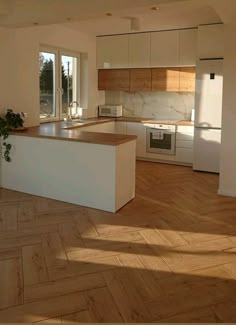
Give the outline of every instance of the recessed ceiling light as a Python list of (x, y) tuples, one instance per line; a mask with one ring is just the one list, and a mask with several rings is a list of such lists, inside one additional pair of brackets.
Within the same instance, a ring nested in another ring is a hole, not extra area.
[(159, 7), (155, 6), (154, 6), (150, 8), (151, 10), (155, 11), (159, 11), (161, 9)]
[(112, 16), (112, 13), (109, 12), (104, 15), (108, 16)]

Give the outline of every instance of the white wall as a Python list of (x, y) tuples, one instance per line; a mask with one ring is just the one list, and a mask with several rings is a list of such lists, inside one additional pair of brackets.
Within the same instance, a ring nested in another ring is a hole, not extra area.
[(225, 24), (225, 49), (224, 72), (224, 80), (223, 103), (223, 113), (221, 157), (221, 169), (220, 182), (219, 193), (223, 194), (228, 195), (236, 196), (236, 45), (235, 41), (236, 35), (236, 23), (231, 24)]
[(88, 55), (87, 69), (88, 73), (86, 82), (87, 88), (83, 93), (86, 94), (87, 98), (83, 98), (83, 102), (86, 103), (88, 109), (87, 116), (95, 116), (97, 101), (98, 101), (97, 82), (96, 59), (96, 40), (94, 36), (90, 36), (58, 25), (48, 26), (26, 28), (15, 30), (0, 29), (0, 48), (1, 58), (0, 66), (1, 70), (0, 79), (0, 86), (4, 85), (1, 91), (4, 95), (0, 100), (0, 107), (7, 106), (13, 106), (16, 111), (23, 111), (28, 113), (27, 126), (39, 125), (39, 88), (38, 65), (38, 54), (40, 44), (43, 44), (62, 48), (84, 53)]
[(15, 55), (16, 51), (15, 46), (15, 30), (7, 30), (3, 28), (0, 28), (0, 89), (1, 93), (0, 100), (0, 114), (4, 112), (5, 109), (11, 106), (15, 106), (15, 97), (14, 95), (16, 91), (16, 85), (14, 76), (16, 72), (16, 59)]
[(236, 0), (200, 0), (203, 4), (207, 4), (213, 7), (218, 13), (225, 25), (224, 28), (224, 53), (224, 79), (223, 102), (222, 129), (221, 161), (220, 176), (219, 193), (224, 195), (235, 196), (236, 198), (236, 143), (235, 145), (236, 137), (236, 45), (235, 41), (236, 37)]

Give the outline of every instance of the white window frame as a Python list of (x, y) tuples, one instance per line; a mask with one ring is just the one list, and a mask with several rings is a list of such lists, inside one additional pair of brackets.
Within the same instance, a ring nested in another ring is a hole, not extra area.
[[(63, 90), (62, 85), (61, 66), (61, 56), (68, 56), (73, 57), (77, 59), (77, 63), (75, 68), (76, 78), (74, 81), (75, 90), (73, 93), (73, 101), (77, 101), (80, 105), (80, 87), (81, 89), (80, 82), (81, 78), (80, 77), (80, 71), (81, 71), (80, 67), (81, 61), (79, 52), (72, 51), (67, 49), (59, 48), (54, 47), (46, 45), (41, 45), (39, 49), (39, 53), (42, 52), (51, 53), (55, 55), (55, 61), (54, 84), (55, 107), (55, 116), (44, 118), (40, 118), (40, 123), (44, 123), (54, 121), (60, 121), (67, 115), (62, 113), (62, 94)], [(40, 114), (40, 107), (39, 109), (39, 116)]]

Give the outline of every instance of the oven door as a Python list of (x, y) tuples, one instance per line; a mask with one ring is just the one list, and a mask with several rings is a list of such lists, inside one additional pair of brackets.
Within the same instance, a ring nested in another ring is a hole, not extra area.
[(161, 129), (155, 128), (147, 128), (147, 136), (146, 151), (152, 153), (157, 153), (167, 155), (175, 155), (175, 132), (171, 130), (162, 128)]

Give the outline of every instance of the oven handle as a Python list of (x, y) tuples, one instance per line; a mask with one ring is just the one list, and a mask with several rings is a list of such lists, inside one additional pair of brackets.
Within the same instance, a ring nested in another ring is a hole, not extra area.
[(166, 131), (170, 133), (175, 133), (175, 132), (168, 129), (163, 129), (165, 128), (161, 129), (163, 128), (147, 128), (148, 130), (161, 131)]

